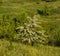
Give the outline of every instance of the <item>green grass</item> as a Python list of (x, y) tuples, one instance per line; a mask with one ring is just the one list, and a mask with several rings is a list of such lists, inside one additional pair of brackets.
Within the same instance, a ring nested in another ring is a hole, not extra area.
[[(26, 13), (27, 16), (31, 16), (31, 17), (36, 14), (38, 14), (37, 11), (37, 9), (44, 9), (45, 5), (46, 6), (50, 9), (52, 10), (52, 14), (48, 16), (40, 15), (39, 16), (39, 21), (43, 23), (41, 24), (47, 32), (48, 34), (52, 35), (50, 32), (50, 28), (51, 28), (55, 29), (54, 27), (56, 26), (54, 25), (58, 26), (56, 29), (56, 31), (54, 34), (58, 35), (56, 32), (59, 32), (60, 32), (60, 24), (59, 26), (60, 22), (60, 1), (52, 2), (46, 3), (48, 2), (41, 2), (43, 1), (39, 2), (39, 4), (37, 4), (37, 3), (32, 1), (32, 0), (31, 1), (27, 0), (29, 1), (25, 0), (3, 0), (3, 3), (2, 0), (0, 0), (0, 35), (3, 34), (4, 35), (6, 32), (10, 37), (10, 33), (12, 35), (16, 34), (14, 32), (14, 26), (15, 24), (13, 22), (13, 18), (17, 18), (18, 21), (21, 21), (19, 22), (17, 22), (17, 26), (21, 26), (19, 25), (27, 20), (23, 21), (24, 19), (24, 15), (21, 14)], [(26, 45), (20, 43), (14, 42), (12, 42), (12, 45), (9, 43), (10, 42), (4, 39), (0, 39), (0, 56), (60, 56), (60, 47), (45, 46), (43, 45), (32, 46)], [(4, 23), (3, 20), (3, 15), (5, 15), (5, 21)], [(5, 30), (5, 33), (4, 34), (2, 33), (3, 29)], [(5, 22), (5, 27), (4, 29), (3, 27), (2, 23), (3, 25)], [(60, 38), (60, 34), (59, 34), (58, 38)], [(8, 18), (9, 15), (9, 20)]]
[(42, 45), (32, 46), (26, 45), (19, 43), (12, 42), (12, 48), (10, 45), (9, 41), (2, 39), (0, 41), (0, 56), (60, 56), (60, 48), (56, 47), (46, 46)]

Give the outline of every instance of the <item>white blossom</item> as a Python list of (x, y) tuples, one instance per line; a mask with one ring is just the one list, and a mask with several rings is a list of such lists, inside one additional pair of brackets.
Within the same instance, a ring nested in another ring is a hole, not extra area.
[[(29, 23), (24, 23), (24, 25), (16, 28), (17, 29), (21, 30), (20, 31), (19, 35), (20, 33), (20, 38), (21, 36), (23, 40), (21, 41), (27, 41), (28, 39), (28, 43), (29, 42), (40, 39), (39, 41), (42, 42), (43, 39), (44, 40), (46, 39), (43, 37), (46, 37), (44, 33), (46, 32), (42, 29), (43, 27), (38, 24), (39, 23), (41, 22), (38, 22), (37, 24), (37, 19), (38, 20), (36, 15), (32, 18), (28, 16), (27, 18), (31, 19), (29, 21)], [(36, 30), (37, 27), (38, 29), (38, 27), (42, 30)], [(17, 35), (17, 37), (18, 37), (18, 36)], [(41, 39), (42, 39), (42, 40), (41, 40)]]

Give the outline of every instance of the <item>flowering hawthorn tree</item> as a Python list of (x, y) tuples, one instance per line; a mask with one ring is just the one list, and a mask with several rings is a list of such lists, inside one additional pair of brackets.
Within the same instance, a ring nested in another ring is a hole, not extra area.
[(37, 42), (39, 43), (43, 43), (48, 42), (45, 40), (47, 40), (46, 36), (47, 37), (45, 34), (45, 31), (44, 31), (42, 26), (40, 24), (42, 23), (38, 22), (38, 20), (36, 16), (32, 17), (34, 18), (26, 17), (29, 18), (29, 23), (24, 23), (24, 25), (16, 28), (17, 32), (18, 32), (16, 36), (14, 37), (16, 38), (20, 40), (21, 40), (21, 42), (30, 44), (31, 45), (32, 45)]

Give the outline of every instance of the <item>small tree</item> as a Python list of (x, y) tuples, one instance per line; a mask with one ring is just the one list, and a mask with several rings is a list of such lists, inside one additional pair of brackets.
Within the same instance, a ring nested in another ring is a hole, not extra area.
[(32, 17), (34, 18), (26, 17), (30, 19), (28, 24), (26, 23), (24, 23), (24, 25), (16, 28), (17, 32), (17, 35), (15, 37), (20, 40), (21, 40), (21, 42), (30, 44), (31, 45), (32, 45), (37, 42), (40, 43), (46, 43), (47, 41), (46, 42), (47, 38), (45, 37), (48, 37), (44, 34), (45, 32), (40, 24), (40, 22), (38, 22), (36, 16)]

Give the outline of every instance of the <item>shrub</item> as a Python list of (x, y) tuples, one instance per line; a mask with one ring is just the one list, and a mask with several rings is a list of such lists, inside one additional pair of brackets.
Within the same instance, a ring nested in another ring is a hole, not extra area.
[(47, 37), (45, 34), (45, 32), (42, 27), (41, 25), (40, 27), (40, 22), (37, 22), (37, 18), (34, 16), (33, 18), (27, 17), (30, 19), (29, 22), (30, 23), (23, 23), (25, 24), (21, 26), (16, 28), (17, 33), (15, 37), (16, 39), (21, 40), (22, 43), (26, 43), (32, 45), (35, 43), (39, 43), (46, 44), (47, 40), (46, 36)]
[(38, 14), (47, 16), (51, 14), (51, 8), (50, 8), (46, 5), (41, 9), (37, 9), (37, 12)]

